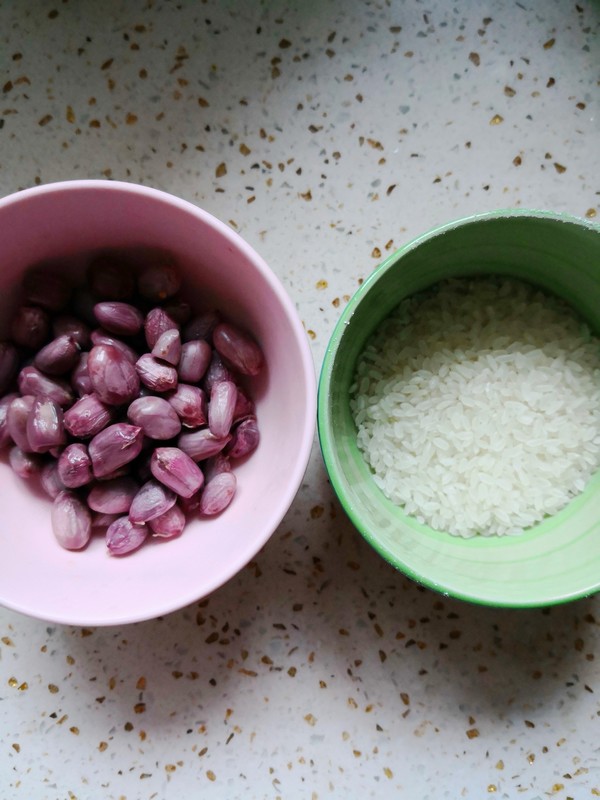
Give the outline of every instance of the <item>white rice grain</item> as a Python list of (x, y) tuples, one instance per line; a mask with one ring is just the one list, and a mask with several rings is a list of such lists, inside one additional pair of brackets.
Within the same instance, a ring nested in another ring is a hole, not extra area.
[(437, 529), (461, 536), (515, 535), (561, 509), (583, 489), (600, 464), (600, 343), (566, 303), (518, 280), (494, 277), (445, 281), (429, 292), (406, 299), (375, 333), (359, 359), (350, 395), (351, 409), (357, 429), (357, 444), (374, 474), (374, 480), (388, 498), (417, 519)]

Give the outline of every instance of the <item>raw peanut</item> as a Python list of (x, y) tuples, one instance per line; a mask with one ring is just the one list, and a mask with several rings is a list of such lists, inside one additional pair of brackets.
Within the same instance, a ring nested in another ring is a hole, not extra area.
[(103, 301), (95, 305), (94, 309), (94, 313), (98, 321), (103, 328), (111, 333), (122, 335), (135, 335), (142, 329), (144, 322), (144, 316), (141, 311), (134, 306), (128, 303), (117, 301)]
[(27, 480), (39, 474), (42, 466), (42, 461), (39, 455), (23, 451), (18, 446), (13, 446), (9, 451), (9, 463), (12, 469), (19, 477)]
[(198, 387), (180, 383), (174, 392), (168, 394), (166, 398), (181, 420), (182, 424), (186, 427), (191, 428), (199, 427), (206, 424), (208, 417), (208, 409), (206, 396), (203, 390)]
[(13, 400), (14, 400), (20, 396), (15, 393), (11, 393), (0, 397), (0, 449), (14, 443), (9, 431), (8, 424), (8, 410)]
[(236, 326), (229, 323), (222, 322), (218, 324), (213, 332), (213, 345), (226, 362), (243, 375), (256, 376), (260, 371), (263, 364), (263, 354), (256, 342), (246, 333)]
[(115, 347), (120, 350), (130, 363), (134, 366), (140, 355), (130, 346), (117, 337), (111, 334), (103, 328), (96, 328), (91, 331), (90, 337), (93, 345), (109, 345)]
[(66, 488), (60, 479), (58, 471), (58, 463), (55, 459), (43, 465), (41, 469), (40, 474), (40, 483), (42, 488), (51, 499), (55, 499), (58, 494)]
[(200, 489), (204, 480), (202, 472), (195, 462), (179, 448), (171, 447), (160, 447), (155, 450), (151, 459), (151, 471), (155, 478), (181, 496), (188, 498)]
[(11, 328), (11, 337), (15, 344), (29, 349), (36, 350), (39, 348), (48, 340), (50, 328), (50, 324), (49, 317), (46, 311), (36, 306), (21, 306), (18, 310), (12, 321)]
[(139, 390), (139, 379), (135, 368), (123, 353), (117, 348), (111, 345), (95, 345), (90, 352), (87, 365), (90, 379), (95, 392), (102, 401), (110, 405), (120, 405), (131, 401), (136, 397)]
[(97, 394), (91, 393), (83, 396), (66, 411), (63, 419), (66, 430), (74, 437), (84, 439), (94, 436), (106, 427), (113, 420), (113, 409), (101, 401)]
[(176, 412), (166, 399), (153, 396), (139, 397), (131, 403), (127, 412), (127, 416), (130, 422), (141, 427), (145, 435), (151, 439), (164, 440), (170, 439), (178, 435), (181, 429), (181, 422)]
[(26, 366), (20, 372), (18, 376), (18, 387), (22, 395), (47, 396), (63, 407), (70, 405), (74, 399), (72, 390), (68, 383), (59, 378), (51, 378), (45, 375), (33, 366)]
[(91, 536), (92, 521), (90, 511), (83, 501), (72, 491), (64, 490), (59, 493), (54, 500), (51, 517), (53, 532), (60, 545), (66, 549), (73, 550), (80, 549), (86, 546)]
[(182, 345), (180, 358), (178, 366), (178, 372), (179, 380), (184, 383), (198, 383), (204, 375), (210, 363), (212, 351), (210, 345), (204, 339), (199, 339), (186, 342)]
[(175, 329), (170, 329), (161, 334), (161, 335), (152, 349), (151, 354), (156, 358), (167, 362), (172, 365), (176, 366), (179, 362), (181, 356), (182, 348), (179, 331)]
[(61, 454), (58, 460), (58, 474), (61, 481), (66, 488), (77, 488), (85, 485), (91, 482), (93, 478), (91, 460), (86, 447), (80, 443), (74, 443), (67, 446)]
[(77, 317), (71, 315), (63, 314), (55, 318), (52, 323), (52, 330), (55, 338), (65, 334), (69, 335), (76, 341), (80, 348), (85, 349), (89, 347), (90, 343), (90, 329), (88, 325)]
[(188, 517), (197, 512), (200, 506), (200, 501), (202, 493), (202, 488), (188, 498), (185, 498), (181, 496), (178, 497), (178, 504), (186, 516)]
[(34, 359), (34, 366), (41, 371), (48, 375), (54, 376), (63, 375), (73, 369), (77, 364), (79, 360), (80, 348), (75, 339), (70, 334), (62, 334), (40, 349)]
[(221, 472), (205, 485), (202, 492), (199, 509), (201, 514), (205, 516), (213, 516), (222, 512), (231, 502), (234, 496), (236, 488), (236, 478), (233, 472)]
[(195, 461), (201, 461), (217, 454), (227, 445), (231, 438), (230, 435), (220, 438), (214, 436), (209, 429), (205, 428), (199, 430), (181, 434), (177, 441), (178, 447)]
[(222, 452), (221, 452), (203, 462), (203, 471), (205, 478), (205, 483), (207, 484), (217, 475), (223, 472), (231, 472), (231, 467), (229, 457)]
[(163, 333), (171, 329), (179, 330), (179, 324), (162, 308), (158, 307), (149, 311), (146, 316), (144, 323), (144, 333), (148, 347), (152, 350)]
[(139, 490), (139, 484), (131, 477), (121, 477), (98, 483), (92, 487), (88, 495), (87, 500), (89, 507), (96, 512), (108, 514), (128, 514), (133, 499)]
[(89, 375), (88, 366), (89, 352), (81, 352), (79, 358), (79, 360), (71, 375), (71, 384), (74, 390), (80, 397), (87, 394), (91, 394), (93, 390), (92, 384)]
[(116, 423), (104, 429), (93, 438), (89, 445), (89, 454), (92, 461), (93, 472), (96, 478), (108, 477), (138, 456), (142, 447), (143, 433), (140, 427), (122, 423)]
[(177, 372), (175, 368), (169, 365), (161, 363), (150, 354), (144, 354), (137, 360), (135, 368), (142, 383), (150, 389), (156, 392), (166, 392), (176, 388), (178, 380)]
[(148, 522), (150, 528), (154, 537), (167, 539), (176, 537), (180, 535), (185, 527), (186, 519), (184, 512), (177, 505), (173, 505), (172, 507), (161, 515), (154, 518)]
[(105, 514), (96, 512), (92, 516), (92, 528), (107, 528), (120, 517), (120, 514)]
[(137, 524), (145, 523), (155, 518), (160, 516), (173, 507), (177, 499), (176, 493), (157, 480), (152, 478), (140, 488), (133, 499), (128, 514), (131, 521)]
[(208, 405), (208, 422), (211, 433), (218, 438), (223, 438), (229, 434), (231, 428), (237, 397), (237, 389), (234, 383), (230, 381), (224, 381), (213, 384), (210, 396), (210, 401)]
[(258, 445), (260, 440), (260, 435), (256, 419), (253, 417), (248, 417), (235, 426), (232, 432), (232, 438), (227, 447), (227, 453), (230, 458), (237, 459), (244, 457), (254, 451)]
[(173, 265), (168, 263), (158, 263), (147, 266), (143, 269), (138, 277), (138, 289), (141, 295), (147, 299), (157, 301), (166, 299), (176, 294), (179, 290), (181, 286), (181, 280), (177, 271)]
[(211, 360), (202, 380), (202, 387), (209, 395), (214, 383), (225, 381), (231, 381), (235, 382), (235, 378), (229, 368), (225, 365), (218, 352), (213, 351), (211, 355)]
[(58, 446), (64, 445), (66, 441), (63, 419), (63, 412), (59, 404), (50, 398), (41, 396), (35, 398), (30, 412), (28, 416), (26, 432), (31, 450), (37, 453), (46, 452)]
[(215, 310), (208, 310), (196, 315), (185, 325), (183, 339), (185, 342), (196, 339), (203, 339), (210, 341), (214, 329), (221, 320), (220, 314)]
[(6, 414), (6, 426), (11, 439), (23, 452), (32, 452), (27, 432), (27, 423), (35, 401), (35, 397), (31, 395), (24, 395), (22, 396), (15, 396), (8, 408)]
[(255, 416), (255, 408), (254, 403), (238, 388), (237, 393), (236, 404), (233, 417), (233, 423), (238, 422), (249, 416)]
[(135, 550), (142, 545), (148, 535), (148, 531), (147, 526), (132, 523), (126, 515), (118, 518), (110, 524), (106, 531), (106, 542), (109, 552), (113, 555), (125, 555)]

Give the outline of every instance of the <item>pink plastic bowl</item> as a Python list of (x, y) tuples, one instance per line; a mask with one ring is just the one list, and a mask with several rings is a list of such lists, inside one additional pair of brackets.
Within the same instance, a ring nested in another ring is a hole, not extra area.
[(50, 527), (50, 501), (10, 471), (5, 454), (0, 456), (0, 604), (43, 620), (78, 625), (103, 625), (129, 623), (162, 615), (198, 600), (222, 585), (248, 563), (273, 534), (289, 508), (301, 484), (313, 443), (316, 409), (315, 372), (305, 332), (286, 291), (259, 255), (228, 227), (195, 206), (163, 192), (128, 183), (89, 180), (62, 182), (23, 191), (0, 201), (0, 340), (5, 334), (24, 271), (35, 262), (51, 260), (73, 273), (81, 272), (92, 252), (103, 248), (160, 249), (173, 254), (181, 268), (188, 300), (217, 305), (226, 315), (251, 330), (265, 352), (267, 371), (253, 387), (262, 439), (254, 454), (236, 469), (239, 487), (233, 503), (218, 519), (191, 521), (177, 540), (151, 542), (125, 558), (110, 557), (100, 535), (83, 552), (67, 552), (57, 544)]

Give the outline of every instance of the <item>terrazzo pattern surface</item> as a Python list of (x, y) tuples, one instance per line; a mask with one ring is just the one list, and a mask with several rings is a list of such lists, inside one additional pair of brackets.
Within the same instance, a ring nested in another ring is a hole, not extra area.
[[(436, 225), (480, 211), (509, 207), (544, 208), (594, 220), (600, 209), (600, 144), (598, 105), (600, 78), (600, 6), (590, 0), (538, 0), (448, 3), (443, 0), (204, 2), (147, 0), (10, 2), (0, 4), (0, 191), (3, 196), (28, 186), (72, 178), (120, 179), (157, 187), (191, 201), (228, 223), (259, 251), (284, 283), (303, 320), (318, 370), (336, 319), (359, 283), (394, 249)], [(3, 799), (108, 800), (196, 797), (232, 798), (507, 798), (572, 800), (600, 796), (600, 668), (595, 661), (600, 640), (599, 598), (519, 613), (472, 606), (422, 589), (385, 564), (351, 527), (330, 489), (316, 441), (304, 483), (282, 525), (253, 562), (215, 594), (164, 618), (125, 627), (82, 629), (49, 624), (0, 609), (0, 795)]]

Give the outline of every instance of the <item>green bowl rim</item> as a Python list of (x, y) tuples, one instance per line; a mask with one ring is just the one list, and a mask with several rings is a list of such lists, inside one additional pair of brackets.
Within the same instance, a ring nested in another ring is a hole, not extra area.
[(317, 428), (320, 447), (327, 472), (332, 486), (352, 524), (368, 543), (392, 566), (417, 583), (443, 595), (483, 606), (502, 608), (535, 608), (561, 604), (588, 597), (600, 590), (600, 578), (597, 586), (544, 601), (502, 601), (490, 599), (454, 589), (432, 580), (417, 572), (391, 553), (375, 538), (355, 510), (340, 481), (333, 466), (333, 450), (331, 439), (326, 430), (329, 419), (329, 380), (333, 364), (343, 333), (362, 298), (382, 275), (404, 255), (423, 243), (456, 228), (477, 222), (524, 217), (568, 223), (587, 228), (600, 234), (600, 225), (585, 218), (566, 213), (522, 208), (507, 208), (470, 215), (439, 225), (412, 239), (391, 254), (373, 270), (351, 297), (337, 322), (327, 345), (319, 376), (317, 411)]

